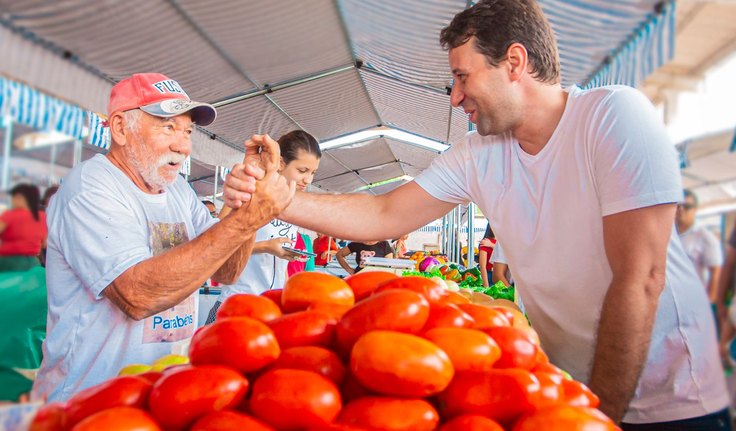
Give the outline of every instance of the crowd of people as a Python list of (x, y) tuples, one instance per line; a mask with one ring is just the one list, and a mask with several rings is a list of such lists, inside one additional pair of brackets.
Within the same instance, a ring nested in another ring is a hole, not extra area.
[[(152, 362), (192, 336), (201, 311), (214, 321), (218, 304), (211, 310), (198, 310), (197, 289), (210, 277), (223, 285), (220, 301), (237, 292), (259, 293), (282, 285), (289, 274), (307, 267), (289, 265), (303, 260), (303, 254), (283, 247), (308, 248), (298, 228), (321, 232), (313, 245), (316, 265), (325, 265), (333, 255), (349, 275), (362, 270), (368, 257), (395, 257), (406, 253), (405, 234), (441, 217), (459, 204), (477, 203), (492, 227), (481, 244), (483, 284), (514, 281), (551, 361), (591, 387), (601, 400), (600, 408), (625, 430), (731, 429), (727, 394), (713, 315), (729, 323), (723, 300), (732, 283), (736, 262), (736, 233), (731, 239), (724, 264), (716, 241), (693, 223), (697, 201), (691, 193), (683, 195), (677, 157), (657, 112), (641, 93), (625, 86), (608, 86), (586, 90), (560, 85), (560, 64), (554, 35), (539, 5), (533, 0), (483, 0), (460, 13), (439, 34), (454, 80), (449, 101), (465, 111), (478, 128), (439, 157), (416, 179), (384, 195), (306, 193), (322, 156), (316, 139), (302, 130), (291, 131), (274, 141), (269, 135), (255, 135), (245, 143), (245, 159), (233, 167), (223, 186), (225, 206), (219, 213), (212, 203), (202, 203), (178, 172), (191, 150), (193, 128), (215, 122), (216, 108), (190, 99), (178, 82), (158, 73), (136, 74), (115, 84), (108, 104), (108, 121), (112, 143), (108, 155), (98, 155), (74, 167), (51, 202), (44, 222), (37, 193), (13, 192), (13, 209), (0, 218), (0, 233), (17, 265), (27, 265), (47, 242), (48, 325), (42, 361), (32, 392), (33, 399), (62, 400), (110, 377), (126, 364)], [(332, 237), (354, 240), (340, 248)], [(355, 266), (345, 259), (355, 253)]]

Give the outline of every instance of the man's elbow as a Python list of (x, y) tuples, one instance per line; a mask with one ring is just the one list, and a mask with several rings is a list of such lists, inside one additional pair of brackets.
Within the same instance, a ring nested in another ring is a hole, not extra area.
[(644, 283), (644, 292), (647, 297), (655, 301), (658, 301), (660, 296), (664, 289), (666, 281), (666, 270), (664, 266), (660, 267), (654, 267), (650, 269)]
[(212, 276), (212, 280), (220, 284), (229, 285), (235, 284), (238, 280), (239, 276), (235, 274), (216, 274)]

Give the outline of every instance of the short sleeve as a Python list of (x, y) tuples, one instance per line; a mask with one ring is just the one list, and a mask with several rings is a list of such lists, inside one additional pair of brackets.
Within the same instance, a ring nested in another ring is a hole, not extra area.
[(360, 246), (359, 243), (355, 242), (350, 242), (347, 246), (351, 253), (355, 253), (360, 250)]
[(389, 254), (393, 253), (393, 250), (391, 246), (388, 241), (385, 241), (383, 242), (384, 246), (384, 252), (382, 257), (384, 257)]
[(466, 177), (470, 171), (467, 166), (471, 164), (467, 143), (470, 133), (462, 142), (454, 145), (448, 150), (434, 160), (429, 167), (422, 172), (415, 180), (419, 186), (436, 199), (449, 203), (460, 204), (467, 204), (472, 200), (467, 192), (470, 188)]
[(103, 193), (97, 189), (80, 193), (72, 199), (62, 211), (59, 238), (59, 245), (62, 255), (86, 288), (99, 298), (104, 289), (129, 268), (151, 256), (146, 226), (137, 217), (134, 210), (118, 197)]
[(723, 253), (721, 247), (718, 240), (715, 235), (708, 231), (704, 229), (704, 239), (705, 245), (704, 262), (705, 266), (710, 267), (721, 266), (723, 262)]
[(594, 175), (603, 216), (659, 204), (679, 202), (682, 198), (682, 187), (676, 151), (668, 136), (665, 128), (654, 108), (642, 93), (627, 87), (619, 87), (604, 98), (590, 122), (587, 139), (592, 148)]
[(497, 243), (494, 245), (492, 254), (489, 260), (493, 263), (500, 263), (507, 264), (507, 263), (504, 252), (499, 242), (495, 242)]

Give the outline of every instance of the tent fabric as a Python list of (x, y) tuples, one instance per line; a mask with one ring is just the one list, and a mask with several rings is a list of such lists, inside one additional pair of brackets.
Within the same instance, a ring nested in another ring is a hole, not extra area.
[[(438, 44), (438, 31), (469, 3), (465, 0), (317, 0), (306, 3), (275, 3), (265, 0), (182, 0), (163, 2), (132, 0), (127, 2), (60, 0), (53, 2), (34, 0), (19, 2), (0, 2), (0, 52), (4, 52), (0, 72), (56, 97), (93, 112), (104, 113), (111, 84), (135, 72), (159, 71), (179, 81), (193, 99), (220, 105), (217, 121), (194, 135), (193, 158), (211, 166), (231, 166), (242, 159), (243, 141), (253, 134), (267, 132), (275, 137), (299, 127), (323, 141), (380, 125), (396, 128), (449, 145), (459, 142), (468, 131), (468, 118), (461, 109), (451, 107), (448, 89), (452, 84), (446, 54)], [(654, 12), (659, 0), (538, 0), (559, 39), (563, 85), (612, 82), (634, 85), (671, 55), (674, 3), (666, 2), (663, 15)], [(364, 185), (366, 179), (349, 172), (350, 181), (318, 181), (318, 186), (331, 191), (350, 191)], [(341, 172), (355, 171), (363, 159), (341, 156)], [(370, 177), (385, 181), (397, 170), (390, 164)], [(405, 171), (410, 159), (398, 164)]]

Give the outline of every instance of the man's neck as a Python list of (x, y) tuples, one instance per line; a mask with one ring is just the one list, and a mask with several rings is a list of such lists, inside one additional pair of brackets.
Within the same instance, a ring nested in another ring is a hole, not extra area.
[(525, 152), (532, 155), (538, 154), (548, 142), (558, 126), (564, 112), (569, 94), (563, 90), (559, 84), (554, 85), (538, 84), (529, 87), (524, 95), (526, 102), (523, 113), (523, 118), (519, 127), (513, 130), (513, 134)]
[(687, 224), (681, 223), (677, 223), (677, 228), (678, 234), (682, 235), (683, 234), (690, 230), (694, 225), (694, 223)]
[(126, 157), (122, 152), (122, 150), (119, 146), (113, 145), (106, 156), (110, 162), (123, 172), (139, 189), (148, 194), (159, 194), (163, 192), (163, 189), (159, 187), (150, 186), (136, 170), (127, 162)]

